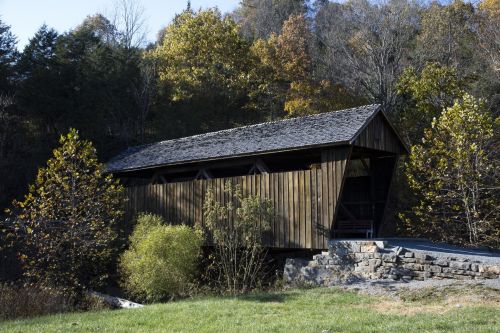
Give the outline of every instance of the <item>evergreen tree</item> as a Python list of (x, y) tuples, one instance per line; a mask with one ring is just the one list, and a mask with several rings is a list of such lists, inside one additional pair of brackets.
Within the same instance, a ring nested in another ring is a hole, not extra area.
[(20, 249), (22, 260), (28, 280), (50, 286), (65, 288), (72, 291), (76, 291), (101, 285), (106, 278), (112, 262), (119, 250), (117, 242), (119, 237), (118, 226), (122, 216), (122, 186), (108, 174), (104, 174), (104, 166), (98, 162), (96, 152), (91, 143), (80, 139), (77, 131), (73, 129), (66, 135), (60, 137), (61, 146), (53, 151), (53, 157), (48, 160), (46, 167), (39, 170), (35, 183), (31, 186), (23, 202), (14, 201), (11, 213), (16, 222), (16, 235), (22, 245)]
[(15, 73), (14, 69), (15, 65), (18, 55), (16, 47), (17, 42), (15, 37), (10, 30), (10, 27), (0, 20), (0, 95), (4, 95), (8, 94), (12, 91), (13, 85), (13, 81), (15, 77)]

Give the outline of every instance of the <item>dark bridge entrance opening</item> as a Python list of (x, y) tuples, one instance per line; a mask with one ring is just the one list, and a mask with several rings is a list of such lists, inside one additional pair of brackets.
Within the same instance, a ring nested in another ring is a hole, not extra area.
[(332, 238), (372, 238), (377, 236), (380, 228), (386, 207), (389, 190), (393, 172), (395, 168), (397, 157), (392, 155), (386, 156), (371, 152), (355, 149), (347, 167), (345, 179), (336, 218), (332, 230)]

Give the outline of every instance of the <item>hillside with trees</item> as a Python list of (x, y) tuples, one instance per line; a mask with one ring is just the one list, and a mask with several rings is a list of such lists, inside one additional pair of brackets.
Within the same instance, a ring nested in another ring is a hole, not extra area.
[[(337, 110), (370, 103), (379, 103), (397, 127), (404, 140), (413, 147), (417, 159), (400, 166), (390, 207), (394, 218), (400, 225), (400, 230), (418, 233), (417, 229), (405, 225), (397, 215), (415, 208), (428, 223), (435, 223), (436, 215), (428, 216), (428, 201), (440, 203), (463, 201), (456, 193), (448, 197), (441, 196), (438, 190), (414, 182), (436, 176), (428, 170), (447, 156), (446, 148), (455, 149), (463, 143), (453, 135), (474, 127), (474, 120), (480, 123), (480, 134), (468, 133), (467, 140), (472, 145), (481, 143), (485, 152), (479, 153), (469, 146), (470, 156), (455, 156), (450, 175), (445, 166), (433, 170), (442, 180), (454, 183), (462, 177), (456, 167), (476, 155), (482, 157), (480, 169), (468, 171), (466, 183), (485, 188), (480, 204), (470, 209), (488, 208), (483, 212), (475, 212), (466, 221), (474, 221), (474, 228), (483, 225), (498, 232), (498, 219), (498, 118), (500, 106), (500, 4), (498, 0), (484, 0), (474, 3), (456, 0), (449, 3), (394, 0), (378, 2), (351, 0), (344, 2), (295, 0), (291, 1), (243, 0), (233, 12), (223, 14), (216, 8), (192, 9), (189, 5), (160, 31), (155, 43), (145, 44), (142, 12), (137, 3), (123, 0), (110, 18), (100, 13), (90, 15), (79, 25), (66, 32), (57, 32), (48, 25), (42, 25), (24, 48), (18, 50), (16, 38), (7, 24), (0, 22), (0, 210), (8, 208), (14, 199), (21, 200), (62, 135), (75, 127), (83, 139), (92, 141), (102, 162), (130, 146), (261, 122)], [(472, 244), (482, 241), (469, 227), (464, 232)], [(456, 217), (452, 214), (445, 219), (452, 222)], [(459, 118), (469, 113), (473, 119)]]

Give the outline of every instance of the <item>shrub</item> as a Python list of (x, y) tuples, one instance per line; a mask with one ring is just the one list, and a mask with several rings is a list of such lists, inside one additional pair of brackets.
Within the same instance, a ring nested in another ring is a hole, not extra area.
[(123, 287), (134, 296), (146, 301), (160, 301), (169, 297), (182, 296), (187, 294), (198, 265), (203, 239), (202, 232), (185, 225), (166, 225), (161, 217), (150, 214), (141, 214), (137, 220), (137, 224), (130, 238), (130, 247), (121, 255), (120, 268), (123, 278)]
[(122, 218), (122, 186), (108, 174), (104, 175), (104, 165), (99, 163), (96, 152), (91, 143), (80, 139), (77, 131), (73, 129), (66, 135), (60, 137), (61, 146), (53, 151), (53, 157), (49, 159), (45, 168), (40, 168), (34, 185), (30, 185), (29, 192), (22, 202), (14, 201), (11, 215), (14, 220), (15, 241), (20, 243), (20, 252), (28, 281), (47, 286), (80, 292), (87, 288), (97, 287), (105, 281), (112, 262), (117, 256), (118, 250), (116, 242), (118, 238), (117, 223)]
[(270, 230), (270, 224), (273, 214), (270, 200), (262, 200), (257, 196), (243, 197), (240, 186), (227, 182), (224, 189), (228, 199), (224, 205), (217, 201), (211, 188), (207, 193), (204, 205), (204, 215), (207, 228), (213, 237), (214, 250), (212, 267), (215, 271), (215, 282), (222, 290), (234, 295), (235, 294), (247, 292), (258, 286), (263, 276), (264, 261), (267, 251), (262, 245), (262, 237), (264, 232)]
[(5, 284), (0, 284), (0, 320), (37, 316), (54, 313), (71, 311), (73, 302), (62, 292), (51, 288), (29, 285), (21, 287)]

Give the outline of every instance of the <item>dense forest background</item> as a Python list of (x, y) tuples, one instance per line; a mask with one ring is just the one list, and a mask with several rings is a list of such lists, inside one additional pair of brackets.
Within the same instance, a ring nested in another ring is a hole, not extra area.
[(56, 145), (58, 138), (72, 127), (77, 128), (83, 138), (92, 140), (103, 162), (129, 146), (270, 120), (329, 111), (370, 103), (380, 103), (409, 145), (420, 142), (424, 130), (441, 111), (466, 92), (483, 100), (487, 108), (497, 117), (500, 104), (500, 8), (499, 0), (486, 0), (476, 3), (456, 1), (447, 4), (399, 0), (377, 2), (354, 0), (338, 3), (325, 0), (243, 0), (233, 13), (221, 13), (216, 9), (192, 9), (189, 5), (159, 32), (156, 43), (145, 45), (144, 38), (145, 23), (140, 5), (134, 1), (120, 0), (110, 18), (98, 13), (88, 17), (76, 28), (60, 34), (44, 24), (21, 51), (17, 49), (16, 40), (9, 27), (0, 20), (0, 209), (6, 208), (13, 199), (21, 197)]

